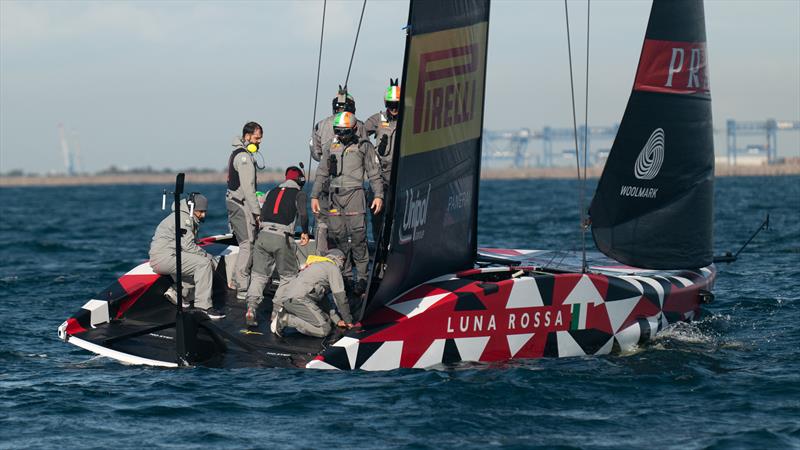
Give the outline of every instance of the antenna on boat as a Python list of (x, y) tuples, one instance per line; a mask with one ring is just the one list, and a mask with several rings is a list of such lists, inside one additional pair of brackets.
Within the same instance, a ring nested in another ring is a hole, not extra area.
[(584, 136), (584, 167), (583, 176), (581, 175), (580, 158), (578, 140), (578, 133), (576, 113), (573, 70), (571, 48), (571, 43), (567, 0), (564, 0), (568, 50), (571, 94), (574, 138), (577, 172), (579, 184), (580, 233), (580, 238), (582, 249), (582, 273), (587, 273), (587, 268), (585, 234), (588, 226), (588, 222), (585, 217), (585, 187), (587, 175), (588, 120), (588, 86), (589, 64), (589, 34), (590, 0), (587, 0), (587, 30), (586, 53), (585, 119), (583, 132)]

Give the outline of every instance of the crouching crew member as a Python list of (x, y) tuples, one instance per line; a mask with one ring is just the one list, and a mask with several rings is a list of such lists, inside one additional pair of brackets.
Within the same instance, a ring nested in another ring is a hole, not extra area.
[(241, 138), (235, 138), (232, 145), (233, 150), (229, 158), (227, 184), (226, 203), (230, 227), (237, 240), (239, 250), (232, 276), (232, 288), (237, 289), (237, 298), (244, 299), (249, 285), (252, 262), (252, 250), (256, 233), (260, 210), (256, 194), (257, 189), (255, 153), (257, 152), (262, 139), (263, 131), (261, 126), (253, 121), (244, 125)]
[[(392, 161), (398, 115), (399, 115), (400, 87), (397, 79), (390, 79), (390, 84), (387, 89), (384, 99), (386, 109), (369, 117), (365, 123), (367, 134), (375, 136), (376, 158), (375, 163), (379, 168), (383, 185), (384, 203), (389, 202)], [(372, 214), (372, 222), (373, 238), (378, 241), (385, 215), (383, 211)]]
[[(195, 289), (195, 307), (205, 311), (211, 319), (223, 319), (226, 315), (212, 306), (212, 288), (214, 265), (212, 257), (195, 242), (200, 223), (205, 219), (208, 203), (206, 197), (200, 194), (193, 194), (188, 201), (184, 198), (179, 205), (181, 216), (181, 263), (182, 275), (193, 278)], [(149, 263), (154, 272), (163, 275), (177, 276), (175, 241), (175, 206), (173, 202), (172, 213), (159, 224), (152, 239), (149, 253), (150, 259)]]
[[(278, 312), (271, 323), (271, 332), (281, 336), (285, 327), (293, 327), (303, 334), (315, 337), (325, 337), (331, 332), (332, 324), (344, 328), (351, 328), (353, 320), (345, 292), (341, 271), (344, 264), (345, 256), (343, 252), (334, 248), (324, 257), (309, 257), (312, 261), (294, 278), (286, 286), (275, 300)], [(328, 292), (331, 292), (338, 312), (332, 310), (330, 315), (324, 312), (320, 306)]]
[(280, 277), (278, 290), (276, 296), (281, 293), (284, 285), (298, 273), (298, 267), (294, 237), (296, 221), (298, 221), (302, 231), (300, 241), (301, 247), (309, 243), (308, 216), (306, 205), (307, 196), (302, 190), (305, 180), (304, 173), (300, 168), (293, 166), (286, 169), (284, 182), (267, 193), (260, 214), (261, 221), (258, 236), (255, 243), (250, 285), (247, 294), (246, 322), (249, 327), (257, 326), (256, 313), (263, 298), (265, 288), (275, 269)]
[[(320, 212), (320, 196), (327, 193), (330, 199), (330, 206), (327, 212), (329, 231), (336, 248), (342, 250), (345, 255), (351, 254), (356, 268), (356, 281), (353, 291), (360, 296), (366, 288), (368, 261), (369, 260), (366, 236), (365, 219), (365, 195), (363, 185), (366, 174), (375, 197), (370, 206), (374, 213), (379, 213), (383, 205), (383, 185), (380, 179), (380, 174), (374, 163), (374, 148), (369, 140), (359, 140), (355, 116), (347, 111), (336, 115), (333, 125), (334, 132), (336, 136), (328, 151), (323, 156), (318, 167), (311, 197), (312, 210), (315, 214)], [(344, 277), (348, 283), (352, 283), (352, 271), (347, 261), (344, 268)]]

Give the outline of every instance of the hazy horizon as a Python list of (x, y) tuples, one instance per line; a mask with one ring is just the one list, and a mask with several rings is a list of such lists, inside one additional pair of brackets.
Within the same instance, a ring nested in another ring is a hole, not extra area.
[[(308, 160), (308, 142), (312, 119), (322, 1), (290, 2), (106, 2), (8, 1), (0, 1), (0, 173), (15, 169), (41, 173), (65, 171), (57, 124), (78, 135), (83, 169), (90, 172), (110, 167), (222, 168), (226, 164), (231, 142), (246, 121), (255, 120), (266, 128), (262, 151), (269, 167), (282, 167)], [(725, 154), (725, 120), (800, 120), (800, 1), (706, 1), (707, 36), (717, 155)], [(485, 127), (491, 130), (572, 126), (563, 1), (496, 1), (492, 3), (488, 58)], [(650, 2), (596, 1), (591, 3), (590, 84), (589, 125), (609, 126), (619, 122), (628, 99), (649, 14)], [(401, 77), (408, 3), (400, 1), (370, 1), (367, 5), (349, 84), (362, 120), (382, 108), (382, 95), (389, 77)], [(329, 0), (316, 121), (327, 116), (338, 84), (343, 85), (362, 2)], [(569, 1), (579, 122), (583, 121), (586, 25), (586, 1)], [(800, 157), (800, 132), (778, 132), (778, 157)], [(739, 146), (762, 143), (759, 137), (739, 137)], [(538, 151), (542, 143), (535, 141), (530, 145)]]

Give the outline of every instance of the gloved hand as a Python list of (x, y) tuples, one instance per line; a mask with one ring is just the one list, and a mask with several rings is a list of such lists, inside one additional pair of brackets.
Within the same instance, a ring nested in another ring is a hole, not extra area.
[(380, 156), (385, 156), (386, 154), (388, 143), (388, 135), (383, 135), (378, 146), (377, 151)]

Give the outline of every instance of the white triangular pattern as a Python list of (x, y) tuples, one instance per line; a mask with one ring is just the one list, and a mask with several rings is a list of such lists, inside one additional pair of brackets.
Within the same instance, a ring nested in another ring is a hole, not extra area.
[(619, 329), (635, 307), (641, 297), (637, 296), (626, 299), (623, 299), (605, 303), (609, 319), (612, 326), (612, 331), (616, 334)]
[(597, 355), (603, 355), (611, 353), (611, 352), (613, 348), (614, 337), (613, 336), (594, 354)]
[(692, 285), (692, 281), (684, 277), (674, 276), (673, 275), (672, 279), (676, 280), (681, 283), (684, 287), (688, 287)]
[(516, 354), (534, 335), (534, 333), (527, 333), (523, 334), (518, 334), (506, 335), (509, 347), (511, 357), (513, 358)]
[(354, 369), (357, 357), (360, 340), (350, 337), (343, 337), (332, 345), (336, 347), (341, 347), (345, 348), (348, 358), (350, 369)]
[(619, 344), (620, 348), (622, 352), (628, 352), (632, 350), (637, 346), (641, 333), (641, 329), (638, 323), (633, 323), (633, 324), (615, 335), (615, 338)]
[(637, 276), (636, 278), (641, 281), (648, 284), (650, 286), (655, 290), (658, 296), (659, 304), (663, 308), (664, 296), (664, 291), (663, 287), (659, 282), (652, 278), (648, 277)]
[(413, 368), (428, 368), (442, 363), (443, 352), (446, 339), (435, 339), (414, 365)]
[(624, 281), (634, 285), (636, 287), (640, 294), (643, 294), (643, 287), (641, 283), (638, 279), (635, 279), (638, 277), (628, 276), (623, 276), (621, 277), (617, 277), (620, 279), (625, 280)]
[(558, 355), (560, 357), (582, 356), (586, 354), (580, 346), (574, 339), (568, 331), (561, 331), (557, 333)]
[(564, 301), (563, 304), (592, 303), (596, 305), (604, 303), (604, 299), (600, 294), (588, 275), (583, 275), (579, 281)]
[(403, 341), (387, 341), (365, 362), (361, 365), (360, 369), (369, 371), (390, 370), (396, 369), (400, 367), (400, 362), (402, 351)]
[(323, 361), (314, 359), (308, 363), (307, 362), (306, 368), (310, 369), (329, 370), (339, 370), (339, 369)]
[(662, 313), (661, 316), (661, 326), (660, 330), (662, 330), (669, 326), (669, 322), (665, 314)]
[(647, 320), (650, 326), (650, 334), (649, 339), (654, 339), (659, 329), (660, 317), (659, 319), (660, 314), (658, 315), (652, 316), (647, 318), (646, 321)]
[(506, 308), (519, 308), (540, 307), (544, 305), (541, 295), (536, 284), (535, 279), (528, 277), (524, 277), (514, 281), (507, 303)]
[(144, 263), (137, 266), (125, 274), (125, 276), (132, 275), (154, 275), (156, 274), (152, 269), (149, 263)]
[(490, 336), (481, 336), (483, 337), (455, 338), (454, 340), (459, 352), (462, 361), (478, 361), (490, 338)]
[(425, 297), (418, 299), (405, 301), (395, 304), (387, 305), (392, 309), (405, 316), (410, 318), (423, 312), (443, 298), (451, 293), (447, 292), (446, 293), (438, 294)]

